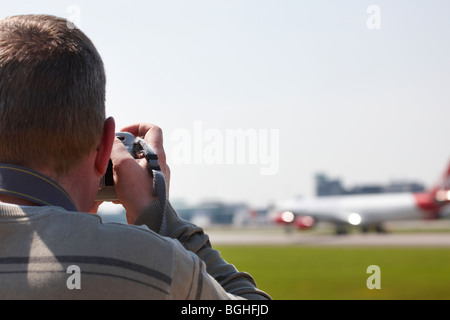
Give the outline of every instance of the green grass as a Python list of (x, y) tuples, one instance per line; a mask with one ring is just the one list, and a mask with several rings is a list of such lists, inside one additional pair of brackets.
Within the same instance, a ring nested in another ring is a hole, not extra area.
[[(450, 248), (336, 248), (314, 247), (278, 246), (216, 246), (226, 261), (233, 264), (241, 271), (249, 272), (257, 283), (258, 287), (270, 294), (273, 299), (295, 300), (300, 299), (430, 299), (450, 299)], [(366, 271), (369, 265), (379, 265), (381, 272), (381, 289), (367, 289), (366, 282), (369, 276)]]

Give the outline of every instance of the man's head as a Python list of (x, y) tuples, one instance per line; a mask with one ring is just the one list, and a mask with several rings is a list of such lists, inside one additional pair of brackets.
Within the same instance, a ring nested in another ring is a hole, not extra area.
[(35, 168), (45, 167), (50, 168), (56, 176), (64, 176), (82, 162), (84, 158), (98, 146), (102, 135), (105, 118), (105, 87), (106, 79), (103, 64), (99, 54), (90, 40), (79, 29), (70, 27), (65, 19), (44, 15), (24, 15), (7, 18), (0, 22), (0, 163), (10, 163)]

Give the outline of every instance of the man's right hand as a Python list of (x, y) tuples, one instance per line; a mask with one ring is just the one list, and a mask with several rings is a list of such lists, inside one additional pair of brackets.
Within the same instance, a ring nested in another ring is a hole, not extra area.
[[(150, 174), (147, 165), (146, 159), (134, 159), (119, 139), (115, 139), (111, 157), (113, 167), (115, 190), (120, 202), (124, 207), (127, 213), (127, 223), (132, 224), (143, 210), (147, 208), (152, 203), (159, 199), (152, 196), (153, 192), (153, 179)], [(163, 141), (162, 130), (158, 127), (149, 123), (141, 123), (122, 128), (121, 132), (129, 132), (137, 137), (141, 137), (154, 151), (158, 157), (158, 161), (166, 180), (167, 198), (170, 182), (170, 170), (166, 163), (166, 158), (163, 146)]]

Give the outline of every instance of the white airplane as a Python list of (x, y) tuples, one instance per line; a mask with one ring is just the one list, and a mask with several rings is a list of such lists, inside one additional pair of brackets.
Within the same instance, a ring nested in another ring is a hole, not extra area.
[(274, 222), (301, 229), (307, 229), (313, 227), (318, 221), (327, 221), (336, 225), (336, 233), (341, 234), (347, 233), (348, 226), (359, 226), (364, 232), (373, 226), (377, 232), (384, 232), (383, 222), (391, 220), (424, 219), (438, 219), (442, 208), (450, 202), (450, 163), (437, 185), (427, 192), (413, 193), (389, 193), (354, 195), (328, 196), (307, 199), (297, 198), (279, 202), (274, 205), (271, 215)]

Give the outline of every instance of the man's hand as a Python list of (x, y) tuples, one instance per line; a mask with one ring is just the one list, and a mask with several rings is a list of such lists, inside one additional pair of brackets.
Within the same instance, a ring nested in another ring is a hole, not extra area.
[[(132, 224), (143, 210), (158, 199), (152, 196), (153, 190), (153, 180), (148, 169), (146, 159), (134, 159), (127, 150), (120, 140), (116, 139), (111, 155), (113, 166), (115, 190), (120, 202), (126, 210), (128, 223)], [(120, 129), (123, 132), (131, 132), (134, 136), (143, 138), (148, 145), (152, 148), (157, 155), (159, 164), (166, 180), (167, 198), (169, 193), (170, 177), (170, 170), (166, 163), (166, 157), (163, 146), (163, 137), (162, 130), (158, 127), (149, 123), (140, 123)]]

